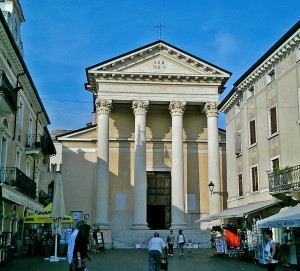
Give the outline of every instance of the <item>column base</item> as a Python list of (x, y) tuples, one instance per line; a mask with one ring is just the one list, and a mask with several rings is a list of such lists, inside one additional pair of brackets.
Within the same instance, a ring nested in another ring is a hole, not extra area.
[(95, 223), (94, 225), (98, 227), (100, 229), (106, 230), (110, 230), (111, 228), (109, 224), (101, 223)]
[(187, 224), (185, 223), (179, 224), (181, 223), (171, 223), (171, 225), (170, 229), (177, 230), (183, 229), (181, 230), (187, 229)]
[(131, 229), (134, 230), (147, 230), (150, 228), (146, 225), (148, 224), (133, 224)]

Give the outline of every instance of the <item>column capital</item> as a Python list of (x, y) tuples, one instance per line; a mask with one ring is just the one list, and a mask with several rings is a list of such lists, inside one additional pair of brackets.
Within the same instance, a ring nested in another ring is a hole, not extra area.
[(175, 116), (183, 116), (183, 114), (185, 110), (186, 102), (184, 101), (171, 101), (169, 107), (170, 112), (172, 117)]
[(147, 112), (149, 104), (149, 100), (140, 100), (138, 101), (133, 101), (132, 104), (132, 108), (135, 116), (138, 115), (143, 115), (145, 116)]
[(96, 109), (98, 114), (105, 114), (109, 115), (111, 111), (112, 105), (112, 100), (110, 99), (102, 99), (98, 97), (95, 101)]
[(205, 110), (207, 117), (218, 117), (218, 111), (217, 107), (219, 103), (220, 102), (206, 102), (205, 106)]

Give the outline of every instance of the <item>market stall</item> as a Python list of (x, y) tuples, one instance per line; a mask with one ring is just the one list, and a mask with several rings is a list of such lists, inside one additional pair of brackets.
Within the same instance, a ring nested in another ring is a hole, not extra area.
[(299, 269), (300, 265), (300, 209), (300, 204), (284, 210), (274, 215), (267, 218), (261, 220), (256, 222), (258, 229), (267, 228), (285, 228), (289, 227), (291, 230), (291, 241), (289, 245), (290, 256), (289, 259), (290, 264), (295, 264)]
[[(51, 217), (52, 203), (51, 203), (44, 207), (43, 211), (32, 214), (24, 217), (24, 224), (37, 224), (42, 226), (36, 229), (32, 229), (26, 228), (24, 234), (24, 241), (26, 254), (34, 254), (34, 252), (38, 247), (40, 252), (42, 252), (45, 256), (49, 254), (52, 248), (53, 242), (53, 233), (52, 228), (53, 218)], [(63, 228), (60, 235), (60, 245), (67, 245), (69, 237), (69, 232), (72, 232), (72, 225), (74, 222), (73, 216), (66, 215), (62, 218), (61, 222), (68, 226), (67, 229)], [(62, 247), (61, 251), (65, 252), (66, 248)]]

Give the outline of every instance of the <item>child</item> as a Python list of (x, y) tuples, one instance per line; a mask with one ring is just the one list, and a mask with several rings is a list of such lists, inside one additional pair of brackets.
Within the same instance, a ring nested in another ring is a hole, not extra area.
[(187, 250), (188, 256), (191, 256), (192, 254), (192, 247), (193, 249), (192, 241), (193, 240), (189, 239), (187, 245)]
[(180, 250), (180, 256), (183, 256), (185, 241), (185, 236), (184, 238), (183, 230), (179, 230), (179, 233), (177, 237), (177, 241), (178, 247)]

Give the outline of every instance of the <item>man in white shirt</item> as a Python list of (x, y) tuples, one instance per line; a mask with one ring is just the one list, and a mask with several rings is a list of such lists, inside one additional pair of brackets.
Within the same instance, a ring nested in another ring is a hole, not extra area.
[(72, 265), (71, 265), (73, 257), (73, 252), (75, 244), (75, 242), (77, 235), (79, 231), (79, 229), (82, 225), (87, 224), (87, 222), (83, 220), (81, 220), (77, 222), (75, 229), (72, 233), (68, 244), (67, 256), (70, 268), (69, 270), (72, 271)]
[(156, 271), (160, 271), (161, 269), (161, 258), (162, 252), (163, 250), (166, 246), (165, 242), (159, 237), (159, 233), (157, 232), (155, 232), (153, 238), (151, 238), (148, 244), (148, 248), (149, 250), (148, 255), (149, 263), (148, 267), (149, 267), (148, 271), (153, 271), (154, 263), (155, 265), (155, 269)]

